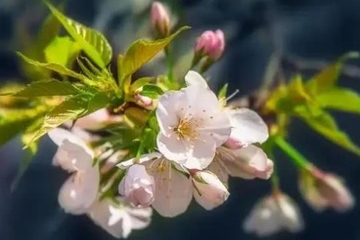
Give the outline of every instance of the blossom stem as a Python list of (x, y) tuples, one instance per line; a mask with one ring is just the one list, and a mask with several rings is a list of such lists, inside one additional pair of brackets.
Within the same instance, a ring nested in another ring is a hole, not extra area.
[(299, 152), (289, 143), (283, 138), (281, 137), (275, 137), (274, 140), (275, 144), (288, 155), (295, 165), (300, 168), (307, 170), (311, 170), (312, 166), (312, 164)]

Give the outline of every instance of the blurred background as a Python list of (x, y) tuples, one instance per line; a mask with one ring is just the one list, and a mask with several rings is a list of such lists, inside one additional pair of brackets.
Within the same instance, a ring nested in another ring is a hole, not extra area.
[[(207, 74), (213, 79), (213, 87), (217, 88), (226, 82), (230, 82), (230, 92), (239, 89), (241, 96), (251, 93), (263, 81), (265, 70), (271, 57), (276, 55), (284, 72), (290, 74), (300, 72), (308, 76), (317, 72), (324, 66), (348, 51), (360, 51), (360, 0), (170, 0), (166, 2), (172, 11), (177, 25), (189, 25), (193, 27), (175, 43), (179, 60), (178, 71), (182, 70), (182, 62), (186, 62), (194, 46), (196, 37), (205, 30), (221, 29), (226, 33), (227, 45), (225, 55)], [(11, 191), (11, 184), (18, 170), (19, 162), (25, 156), (18, 139), (14, 140), (0, 148), (0, 240), (94, 240), (113, 239), (110, 235), (95, 225), (85, 216), (66, 215), (57, 203), (58, 190), (68, 175), (60, 169), (51, 166), (51, 160), (56, 148), (45, 138), (36, 157), (14, 191)], [(252, 235), (245, 234), (242, 228), (243, 220), (257, 201), (270, 191), (270, 181), (232, 179), (230, 186), (231, 196), (225, 204), (209, 213), (195, 204), (184, 214), (174, 219), (166, 219), (155, 214), (150, 228), (140, 231), (134, 231), (129, 239), (150, 239), (159, 240), (202, 239), (213, 240), (258, 239)], [(133, 39), (150, 35), (148, 17), (151, 0), (66, 0), (65, 9), (67, 14), (83, 24), (97, 28), (105, 34), (113, 46), (115, 53), (123, 52)], [(15, 52), (27, 50), (39, 30), (40, 24), (48, 16), (48, 11), (39, 0), (0, 0), (0, 84), (9, 81), (23, 81), (23, 74)], [(285, 232), (265, 239), (338, 239), (355, 240), (360, 239), (360, 209), (358, 205), (350, 212), (341, 214), (328, 210), (320, 214), (315, 212), (304, 202), (299, 193), (297, 183), (297, 173), (292, 164), (286, 157), (278, 152), (276, 161), (278, 165), (283, 190), (296, 200), (302, 210), (306, 227), (303, 232), (293, 235)], [(356, 198), (360, 200), (360, 158), (330, 143), (311, 131), (302, 122), (294, 122), (290, 131), (290, 142), (319, 167), (342, 176)], [(353, 115), (334, 113), (342, 129), (350, 134), (355, 143), (360, 144), (359, 117)], [(360, 62), (353, 62), (345, 67), (340, 84), (360, 91)], [(150, 73), (158, 73), (164, 70), (155, 65), (162, 59), (158, 59), (147, 67), (143, 70)]]

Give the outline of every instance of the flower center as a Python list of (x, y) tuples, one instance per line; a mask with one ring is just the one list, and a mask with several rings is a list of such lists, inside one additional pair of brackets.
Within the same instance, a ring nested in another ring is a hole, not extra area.
[(178, 125), (173, 129), (176, 133), (178, 137), (178, 139), (193, 140), (197, 139), (199, 135), (198, 131), (197, 131), (200, 126), (202, 125), (202, 121), (201, 119), (187, 118), (181, 118), (179, 121)]

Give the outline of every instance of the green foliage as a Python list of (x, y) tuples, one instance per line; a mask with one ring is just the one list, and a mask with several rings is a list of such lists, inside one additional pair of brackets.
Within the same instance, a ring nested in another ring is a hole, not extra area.
[(147, 84), (143, 86), (141, 93), (141, 95), (154, 99), (157, 99), (160, 95), (164, 94), (164, 92), (159, 86), (152, 84)]
[(45, 81), (41, 81), (32, 83), (23, 89), (13, 94), (13, 96), (18, 97), (25, 97), (30, 98), (48, 96), (64, 96), (80, 94), (82, 91), (76, 87), (75, 86), (75, 85), (68, 82), (55, 80), (56, 79), (51, 79), (53, 80)]
[(47, 46), (44, 51), (46, 61), (49, 63), (54, 63), (62, 66), (67, 67), (69, 63), (73, 58), (79, 54), (80, 50), (81, 50), (79, 45), (70, 38), (68, 37), (55, 37)]
[(305, 83), (299, 74), (290, 80), (289, 84), (279, 86), (272, 94), (266, 104), (265, 110), (279, 114), (284, 114), (289, 117), (296, 117), (302, 119), (307, 125), (327, 139), (340, 146), (360, 156), (360, 149), (356, 144), (352, 142), (348, 135), (339, 129), (334, 118), (325, 109), (332, 109), (359, 114), (360, 112), (360, 96), (355, 92), (349, 89), (343, 88), (336, 85), (344, 61), (349, 58), (358, 57), (354, 52), (346, 55), (336, 62), (325, 69)]
[(30, 143), (37, 140), (51, 130), (67, 122), (87, 115), (101, 108), (105, 107), (109, 104), (109, 100), (105, 93), (96, 93), (95, 94), (77, 95), (69, 98), (65, 100), (59, 105), (55, 107), (46, 114), (43, 122), (40, 128), (34, 136)]
[(99, 32), (93, 29), (88, 28), (77, 22), (67, 17), (50, 4), (46, 3), (52, 13), (58, 20), (73, 39), (78, 43), (81, 48), (90, 58), (93, 61), (101, 68), (105, 68), (111, 60), (112, 56), (112, 49), (110, 45), (104, 36)]
[(183, 27), (168, 37), (163, 39), (153, 41), (144, 39), (141, 39), (134, 42), (126, 52), (124, 56), (119, 56), (118, 60), (118, 64), (120, 69), (120, 74), (119, 79), (120, 83), (120, 87), (125, 87), (125, 93), (127, 94), (129, 91), (128, 87), (130, 86), (131, 76), (134, 73), (138, 70), (145, 64), (158, 54), (161, 51), (172, 41), (173, 41), (175, 37), (185, 30), (189, 29), (189, 27)]
[(20, 53), (17, 53), (23, 60), (29, 64), (33, 65), (35, 67), (44, 68), (58, 73), (62, 75), (72, 77), (82, 81), (89, 84), (90, 83), (91, 83), (89, 79), (83, 75), (75, 72), (59, 64), (53, 63), (42, 63), (31, 59), (27, 57)]
[(147, 84), (153, 81), (155, 79), (151, 77), (144, 77), (139, 79), (138, 79), (132, 84), (130, 88), (130, 92), (134, 92), (145, 85), (146, 84)]
[(218, 99), (221, 101), (223, 101), (227, 98), (228, 84), (227, 82), (226, 85), (225, 83), (221, 89), (220, 88), (218, 95)]

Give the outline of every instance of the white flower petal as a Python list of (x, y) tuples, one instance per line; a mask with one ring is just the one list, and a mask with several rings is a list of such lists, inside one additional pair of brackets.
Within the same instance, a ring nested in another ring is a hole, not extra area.
[(108, 109), (103, 108), (81, 118), (77, 119), (74, 126), (86, 129), (92, 130), (96, 130), (102, 127), (104, 123), (110, 119), (110, 116), (107, 110)]
[(225, 186), (228, 186), (228, 182), (229, 176), (228, 172), (221, 161), (220, 162), (216, 156), (214, 159), (208, 167), (207, 170), (214, 173), (220, 180)]
[(185, 81), (187, 86), (196, 85), (203, 86), (201, 87), (208, 88), (208, 85), (206, 81), (198, 72), (191, 70), (185, 75)]
[(187, 156), (187, 150), (185, 147), (184, 143), (180, 138), (179, 140), (175, 134), (174, 134), (169, 137), (166, 136), (161, 133), (159, 133), (157, 139), (157, 146), (160, 152), (168, 159), (181, 163), (186, 160)]
[(226, 201), (230, 194), (227, 189), (214, 173), (206, 171), (199, 171), (194, 174), (193, 179), (194, 189), (193, 191), (195, 200), (203, 207), (207, 210), (210, 210), (222, 204)]
[(100, 179), (99, 171), (97, 165), (96, 167), (91, 168), (84, 172), (78, 172), (69, 177), (69, 179), (65, 182), (61, 188), (59, 193), (58, 200), (60, 205), (66, 212), (74, 214), (81, 214), (85, 213), (92, 204), (96, 200), (98, 192)]
[(209, 137), (208, 138), (204, 137), (203, 136), (203, 141), (198, 141), (194, 142), (191, 146), (187, 146), (188, 148), (192, 147), (192, 149), (188, 151), (188, 155), (185, 160), (186, 161), (178, 161), (178, 163), (183, 165), (184, 166), (189, 169), (196, 169), (201, 170), (207, 167), (212, 161), (215, 155), (216, 151), (216, 145), (214, 141)]
[(156, 160), (147, 166), (147, 169), (150, 175), (154, 177), (156, 187), (155, 196), (155, 200), (152, 206), (160, 215), (167, 217), (174, 217), (186, 211), (191, 201), (192, 197), (192, 185), (191, 180), (182, 173), (175, 169), (170, 165), (172, 164), (169, 160), (163, 159), (165, 160)]
[(128, 208), (127, 211), (131, 217), (132, 229), (143, 229), (150, 225), (152, 213), (152, 208), (148, 207), (149, 208)]
[(229, 110), (228, 113), (230, 120), (231, 126), (233, 127), (230, 138), (237, 139), (244, 145), (256, 143), (262, 143), (266, 141), (269, 136), (268, 130), (267, 126), (261, 117), (255, 112), (249, 109), (243, 108), (241, 109)]
[(152, 211), (151, 208), (139, 209), (129, 206), (119, 198), (120, 202), (121, 203), (117, 203), (112, 200), (108, 199), (98, 201), (92, 205), (88, 213), (89, 217), (97, 224), (113, 236), (117, 238), (127, 238), (133, 229), (140, 229), (144, 228), (149, 225), (151, 219), (151, 215)]
[(168, 136), (173, 133), (173, 127), (177, 125), (179, 120), (179, 112), (181, 112), (182, 106), (186, 104), (186, 97), (183, 91), (169, 91), (164, 94), (159, 98), (156, 113), (157, 118), (159, 126), (161, 131), (164, 135)]
[(71, 132), (64, 129), (58, 128), (56, 128), (48, 132), (48, 135), (51, 140), (58, 146), (60, 147), (65, 139), (75, 144), (82, 145), (86, 145), (84, 141)]
[(147, 207), (151, 205), (154, 200), (155, 188), (154, 180), (152, 176), (148, 175), (143, 165), (135, 164), (128, 169), (126, 175), (122, 179), (119, 185), (119, 193), (124, 196), (128, 200), (136, 207)]

